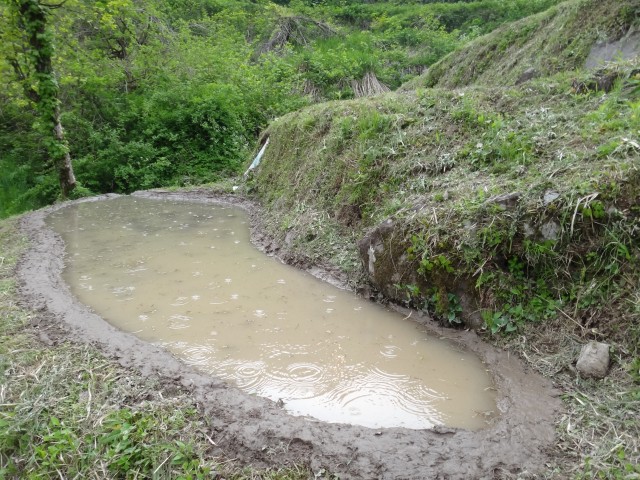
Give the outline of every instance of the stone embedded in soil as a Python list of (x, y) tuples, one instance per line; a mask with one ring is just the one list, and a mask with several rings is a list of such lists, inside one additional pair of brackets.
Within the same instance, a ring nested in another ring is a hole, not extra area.
[(557, 240), (559, 237), (561, 228), (559, 224), (553, 221), (548, 221), (542, 225), (541, 230), (540, 228), (540, 233), (545, 241), (550, 240)]
[(416, 266), (413, 261), (407, 258), (406, 251), (409, 246), (405, 239), (405, 231), (392, 219), (387, 219), (371, 231), (357, 243), (361, 259), (369, 277), (370, 282), (388, 298), (398, 301), (404, 300), (406, 292), (398, 292), (397, 284), (416, 284), (419, 280), (416, 273)]
[[(411, 245), (406, 225), (390, 217), (368, 232), (358, 243), (358, 247), (361, 260), (372, 286), (384, 295), (387, 299), (402, 304), (407, 301), (407, 292), (398, 285), (409, 285), (417, 287), (422, 293), (436, 290), (441, 298), (447, 299), (449, 293), (453, 293), (458, 299), (462, 311), (460, 315), (465, 326), (472, 329), (480, 329), (483, 324), (478, 304), (474, 294), (473, 282), (460, 278), (456, 274), (439, 269), (418, 273), (419, 267), (418, 261), (407, 254), (407, 250)], [(499, 197), (495, 197), (493, 201), (510, 203), (520, 196), (518, 192)]]
[(527, 69), (518, 77), (518, 78), (514, 84), (519, 85), (526, 82), (539, 76), (539, 73), (535, 68), (531, 67)]
[(503, 210), (512, 209), (516, 206), (518, 201), (522, 196), (521, 192), (510, 192), (489, 198), (486, 202), (488, 204), (495, 204)]
[(582, 347), (580, 355), (578, 359), (576, 367), (581, 376), (585, 378), (593, 378), (600, 379), (606, 376), (610, 361), (609, 352), (609, 344), (592, 341)]
[(630, 59), (640, 54), (640, 32), (634, 32), (630, 29), (628, 33), (618, 40), (611, 42), (597, 42), (592, 48), (585, 62), (585, 68), (590, 69), (596, 69), (613, 60), (621, 60)]
[(550, 204), (560, 197), (560, 195), (557, 191), (549, 190), (544, 193), (543, 202), (545, 206)]

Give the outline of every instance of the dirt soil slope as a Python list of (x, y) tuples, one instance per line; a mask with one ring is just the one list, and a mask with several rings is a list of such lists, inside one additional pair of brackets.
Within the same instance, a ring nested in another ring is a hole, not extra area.
[[(324, 423), (305, 418), (290, 416), (270, 400), (249, 395), (215, 378), (201, 374), (162, 349), (116, 329), (75, 299), (62, 279), (65, 247), (62, 240), (44, 224), (48, 214), (69, 204), (64, 203), (26, 215), (20, 225), (32, 244), (18, 266), (21, 294), (28, 306), (39, 312), (40, 322), (48, 326), (57, 325), (60, 339), (88, 343), (100, 349), (106, 356), (117, 359), (122, 365), (136, 369), (144, 376), (155, 376), (162, 382), (190, 392), (210, 422), (209, 435), (219, 454), (259, 467), (265, 465), (308, 464), (315, 473), (325, 469), (344, 478), (415, 479), (422, 478), (455, 479), (504, 478), (514, 474), (534, 475), (543, 469), (554, 444), (554, 421), (560, 413), (561, 404), (549, 381), (531, 372), (527, 372), (519, 360), (486, 344), (471, 332), (442, 329), (423, 316), (419, 320), (430, 328), (435, 335), (445, 336), (478, 354), (492, 374), (498, 391), (498, 407), (501, 414), (485, 429), (475, 432), (455, 429), (413, 430), (397, 428), (374, 430), (357, 426)], [(235, 196), (220, 197), (202, 191), (177, 193), (160, 192), (141, 194), (147, 197), (157, 197), (200, 202), (231, 203), (245, 207), (254, 217), (252, 237), (263, 251), (270, 243), (258, 227), (256, 206)], [(87, 200), (100, 201), (108, 195)]]

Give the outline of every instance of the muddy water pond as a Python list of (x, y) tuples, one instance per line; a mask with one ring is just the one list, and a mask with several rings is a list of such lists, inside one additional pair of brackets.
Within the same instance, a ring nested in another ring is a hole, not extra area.
[(486, 426), (496, 412), (495, 389), (483, 363), (474, 355), (445, 340), (428, 335), (424, 327), (393, 312), (319, 280), (258, 251), (251, 243), (247, 215), (238, 207), (121, 197), (104, 201), (73, 204), (50, 215), (48, 223), (65, 241), (67, 252), (64, 277), (75, 295), (116, 327), (169, 350), (197, 369), (231, 382), (244, 391), (282, 402), (286, 411), (324, 421), (355, 424), (373, 428), (398, 427), (421, 429), (441, 425), (476, 430)]

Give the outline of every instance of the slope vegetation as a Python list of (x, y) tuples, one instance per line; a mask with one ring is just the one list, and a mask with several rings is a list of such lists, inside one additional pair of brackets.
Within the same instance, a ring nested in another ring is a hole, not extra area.
[[(454, 323), (463, 322), (478, 326), (485, 315), (495, 315), (496, 328), (512, 329), (526, 320), (555, 315), (565, 305), (593, 320), (593, 310), (608, 309), (614, 283), (609, 274), (615, 270), (617, 277), (633, 259), (636, 213), (633, 202), (638, 186), (638, 122), (637, 79), (626, 78), (633, 68), (617, 66), (610, 74), (625, 77), (608, 95), (595, 92), (575, 93), (576, 77), (560, 76), (509, 89), (472, 88), (454, 92), (438, 89), (380, 96), (375, 99), (324, 104), (282, 117), (268, 128), (270, 144), (254, 184), (258, 194), (273, 212), (281, 235), (294, 250), (320, 258), (333, 251), (332, 262), (352, 273), (353, 282), (365, 274), (376, 288), (393, 300), (410, 302)], [(359, 241), (361, 249), (377, 248), (377, 269), (364, 269), (370, 256), (356, 247)], [(606, 276), (594, 286), (592, 280), (602, 274)], [(342, 241), (340, 249), (328, 247)], [(589, 85), (588, 77), (578, 83)]]
[[(606, 60), (619, 59), (624, 55), (632, 56), (640, 51), (640, 4), (635, 0), (624, 0), (613, 2), (603, 2), (595, 0), (581, 0), (562, 3), (543, 12), (504, 26), (489, 34), (478, 39), (446, 57), (428, 70), (419, 80), (415, 80), (411, 85), (435, 86), (453, 88), (474, 84), (491, 85), (513, 85), (534, 77), (542, 77), (561, 72), (583, 68), (587, 63), (591, 66), (598, 64), (600, 59), (597, 54), (598, 48), (610, 44), (615, 44), (602, 59)], [(615, 48), (617, 42), (620, 48)]]
[[(375, 297), (412, 305), (447, 325), (465, 325), (490, 335), (519, 332), (499, 342), (519, 353), (541, 373), (552, 376), (564, 393), (569, 414), (558, 423), (558, 466), (548, 475), (617, 478), (637, 474), (639, 426), (632, 416), (639, 403), (640, 238), (640, 61), (628, 51), (623, 55), (610, 54), (638, 29), (637, 1), (606, 2), (573, 0), (482, 37), (433, 66), (414, 88), (370, 98), (320, 104), (277, 118), (262, 135), (270, 141), (261, 165), (244, 186), (266, 205), (265, 222), (288, 256), (330, 265), (345, 273), (352, 286)], [(582, 344), (591, 339), (611, 343), (615, 356), (607, 382), (576, 380), (573, 364)], [(591, 71), (583, 68), (589, 56), (600, 49), (612, 58)]]
[[(508, 0), (456, 1), (447, 3), (330, 1), (277, 1), (215, 0), (183, 1), (161, 0), (78, 0), (55, 7), (44, 1), (39, 2), (48, 13), (47, 35), (55, 47), (53, 66), (60, 90), (60, 111), (79, 186), (73, 196), (113, 192), (126, 193), (145, 188), (202, 184), (237, 174), (258, 132), (275, 117), (319, 101), (365, 96), (398, 87), (464, 43), (503, 24), (546, 9), (559, 0)], [(0, 80), (6, 87), (0, 94), (0, 218), (53, 203), (59, 194), (57, 173), (46, 157), (49, 129), (37, 129), (39, 113), (25, 95), (35, 81), (28, 64), (30, 46), (14, 2), (0, 2), (0, 43)]]

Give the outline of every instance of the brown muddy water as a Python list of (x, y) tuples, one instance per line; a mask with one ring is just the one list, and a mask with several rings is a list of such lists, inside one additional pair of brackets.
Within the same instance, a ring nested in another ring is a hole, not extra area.
[(308, 416), (322, 421), (355, 424), (373, 428), (398, 427), (421, 429), (441, 425), (476, 430), (485, 426), (496, 413), (496, 393), (489, 374), (478, 358), (447, 341), (429, 335), (422, 326), (382, 307), (337, 288), (263, 254), (250, 243), (247, 216), (243, 210), (228, 206), (121, 197), (105, 201), (73, 204), (50, 215), (48, 222), (63, 238), (68, 248), (64, 276), (76, 296), (115, 326), (145, 340), (164, 347), (202, 371), (234, 383), (244, 391), (284, 403), (284, 409), (294, 415)]

